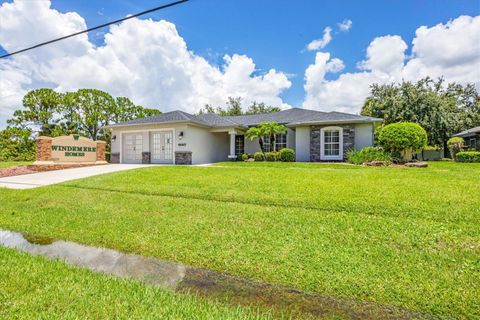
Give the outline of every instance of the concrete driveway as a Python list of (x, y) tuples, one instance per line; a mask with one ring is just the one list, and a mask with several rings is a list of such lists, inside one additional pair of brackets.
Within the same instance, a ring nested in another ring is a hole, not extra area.
[(6, 177), (0, 178), (0, 187), (4, 187), (14, 189), (26, 189), (55, 184), (71, 180), (79, 179), (97, 175), (133, 169), (145, 167), (153, 165), (117, 164), (110, 164), (106, 165), (101, 165), (77, 168), (59, 170), (35, 173), (23, 175)]

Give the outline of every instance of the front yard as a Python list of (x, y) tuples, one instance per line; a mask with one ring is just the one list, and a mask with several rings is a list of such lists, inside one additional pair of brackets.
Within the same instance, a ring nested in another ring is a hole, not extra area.
[[(402, 168), (376, 168), (345, 165), (286, 163), (235, 163), (221, 163), (214, 167), (154, 167), (111, 174), (25, 191), (0, 189), (0, 228), (20, 231), (151, 256), (251, 278), (280, 283), (293, 287), (326, 295), (348, 297), (406, 308), (444, 317), (471, 318), (480, 316), (478, 301), (480, 294), (480, 229), (478, 223), (480, 216), (480, 164), (431, 163), (428, 169)], [(20, 294), (11, 289), (1, 299), (20, 302)], [(15, 259), (7, 259), (12, 253), (0, 251), (0, 258), (9, 265), (17, 263)], [(28, 273), (29, 265), (20, 264), (15, 267)], [(9, 284), (17, 276), (13, 276), (5, 281)], [(55, 278), (57, 273), (53, 272), (48, 277)]]

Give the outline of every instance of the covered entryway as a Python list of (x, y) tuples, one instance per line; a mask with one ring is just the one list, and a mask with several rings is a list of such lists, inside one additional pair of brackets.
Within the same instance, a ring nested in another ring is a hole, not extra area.
[(133, 134), (124, 134), (123, 141), (124, 139), (123, 150), (123, 163), (142, 163), (143, 138), (142, 133), (135, 133)]
[(173, 163), (173, 131), (160, 131), (156, 132), (151, 132), (151, 140), (150, 144), (151, 148), (150, 147), (151, 153), (151, 163)]

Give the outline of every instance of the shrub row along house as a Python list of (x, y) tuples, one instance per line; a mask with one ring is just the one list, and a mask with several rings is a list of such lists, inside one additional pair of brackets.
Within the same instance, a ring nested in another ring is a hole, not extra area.
[(111, 152), (111, 163), (156, 163), (197, 164), (217, 162), (236, 158), (245, 153), (253, 153), (261, 150), (258, 141), (245, 138), (245, 133), (248, 128), (266, 122), (275, 122), (287, 126), (287, 132), (276, 136), (274, 150), (270, 150), (269, 136), (264, 139), (266, 151), (277, 151), (286, 147), (294, 149), (296, 153), (296, 161), (343, 161), (347, 151), (373, 145), (374, 124), (384, 120), (376, 118), (337, 112), (324, 112), (295, 108), (273, 113), (232, 116), (221, 116), (214, 114), (193, 115), (182, 111), (174, 111), (150, 117), (130, 121), (105, 127), (111, 130), (112, 137)]

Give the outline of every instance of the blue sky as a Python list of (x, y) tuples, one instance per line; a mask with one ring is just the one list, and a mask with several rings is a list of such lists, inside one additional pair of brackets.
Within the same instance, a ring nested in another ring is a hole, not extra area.
[[(303, 83), (304, 71), (314, 58), (315, 53), (304, 50), (306, 45), (313, 39), (321, 38), (324, 27), (331, 26), (334, 30), (333, 39), (327, 46), (329, 52), (343, 60), (345, 64), (345, 71), (353, 71), (356, 67), (356, 63), (364, 58), (366, 49), (373, 38), (385, 35), (400, 35), (409, 45), (415, 34), (415, 30), (422, 25), (430, 26), (447, 21), (461, 15), (478, 15), (480, 11), (480, 2), (460, 0), (450, 1), (417, 1), (296, 1), (278, 0), (248, 1), (192, 0), (179, 6), (150, 14), (143, 17), (155, 19), (165, 19), (174, 23), (180, 34), (186, 41), (189, 49), (215, 63), (220, 63), (224, 54), (246, 54), (254, 60), (259, 71), (273, 68), (283, 71), (291, 75), (292, 87), (281, 95), (291, 105), (299, 105), (304, 97)], [(93, 26), (156, 6), (166, 1), (126, 0), (81, 1), (75, 0), (52, 0), (53, 7), (60, 11), (75, 11), (85, 18), (88, 26)], [(352, 27), (347, 34), (337, 34), (336, 24), (350, 18)], [(89, 37), (98, 44), (102, 43), (103, 37), (94, 34)], [(338, 75), (330, 75), (334, 78)]]
[[(186, 3), (141, 17), (141, 19), (166, 20), (174, 24), (180, 40), (184, 41), (194, 56), (176, 64), (188, 64), (198, 56), (202, 57), (212, 66), (223, 70), (230, 64), (224, 60), (224, 56), (245, 55), (256, 65), (248, 79), (238, 76), (238, 83), (232, 84), (230, 79), (218, 80), (219, 76), (210, 71), (207, 82), (212, 81), (225, 87), (215, 96), (208, 96), (213, 87), (204, 88), (204, 83), (186, 83), (199, 81), (190, 67), (165, 75), (171, 66), (156, 69), (159, 64), (172, 60), (172, 55), (157, 51), (154, 61), (145, 56), (150, 49), (149, 34), (142, 33), (142, 46), (117, 46), (114, 57), (119, 57), (123, 49), (132, 57), (138, 56), (148, 71), (136, 74), (138, 67), (127, 57), (119, 58), (116, 66), (106, 68), (104, 76), (81, 75), (80, 68), (69, 70), (70, 78), (58, 74), (58, 70), (46, 70), (56, 64), (59, 57), (72, 55), (71, 68), (84, 62), (87, 67), (94, 63), (103, 67), (99, 51), (92, 55), (72, 48), (92, 46), (96, 48), (104, 46), (104, 35), (112, 30), (108, 28), (92, 32), (86, 40), (78, 39), (64, 44), (69, 49), (53, 44), (50, 49), (59, 52), (40, 57), (33, 52), (10, 59), (11, 64), (0, 65), (0, 72), (8, 77), (1, 88), (15, 98), (0, 100), (0, 124), (17, 105), (25, 92), (39, 86), (68, 90), (89, 86), (109, 91), (115, 95), (128, 95), (146, 106), (168, 110), (175, 104), (188, 111), (196, 111), (202, 103), (213, 101), (217, 104), (229, 95), (243, 95), (265, 100), (270, 104), (357, 113), (371, 83), (418, 79), (426, 75), (445, 76), (449, 80), (480, 85), (480, 2), (463, 0), (399, 1), (275, 1), (191, 0)], [(20, 5), (22, 0), (1, 2), (15, 5), (16, 11), (8, 11), (6, 6), (0, 7), (0, 25), (4, 30), (0, 35), (0, 52), (8, 44), (11, 51), (64, 34), (70, 29), (54, 21), (74, 22), (78, 25), (71, 30), (79, 30), (78, 18), (67, 17), (67, 12), (74, 12), (91, 27), (163, 4), (169, 1), (135, 0), (104, 0), (100, 1), (60, 0), (43, 0), (43, 9), (33, 4), (41, 0), (23, 0), (27, 5)], [(124, 89), (111, 83), (128, 83), (134, 76), (161, 82), (163, 77), (174, 83), (179, 82), (182, 89), (170, 97), (171, 87), (161, 85), (152, 89), (139, 90), (146, 84), (131, 81)], [(155, 45), (171, 46), (170, 50), (183, 52), (171, 42), (172, 34), (166, 36), (165, 25), (152, 25), (152, 35), (157, 34)], [(305, 48), (313, 40), (322, 38), (325, 27), (332, 27), (332, 39), (325, 47), (310, 51)], [(244, 70), (249, 68), (249, 62), (238, 58), (233, 69)], [(340, 32), (338, 24), (347, 19), (353, 22), (348, 32)], [(427, 26), (427, 32), (418, 37), (416, 49), (412, 43), (420, 26)], [(111, 76), (119, 73), (118, 64), (129, 70), (129, 78)], [(193, 98), (177, 103), (189, 90), (202, 98), (197, 100)], [(127, 33), (136, 34), (140, 27), (132, 25)], [(272, 69), (277, 70), (270, 79), (262, 78)], [(241, 82), (260, 77), (246, 86)], [(175, 80), (175, 72), (185, 73)], [(358, 63), (363, 63), (366, 67), (360, 71)], [(264, 85), (258, 92), (254, 89)], [(13, 18), (22, 23), (13, 23)], [(35, 24), (35, 30), (28, 29)]]

